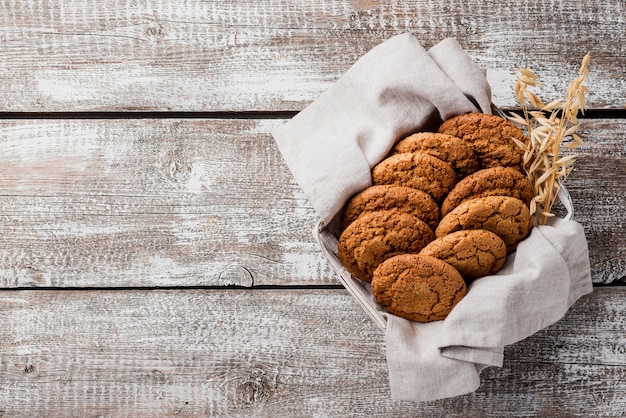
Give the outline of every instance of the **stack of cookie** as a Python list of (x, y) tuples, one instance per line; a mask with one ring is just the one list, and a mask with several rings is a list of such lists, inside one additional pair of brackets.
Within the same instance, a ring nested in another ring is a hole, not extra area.
[(338, 245), (338, 256), (346, 270), (356, 278), (371, 284), (373, 294), (379, 304), (391, 313), (414, 321), (425, 322), (444, 319), (465, 294), (471, 281), (498, 271), (504, 263), (507, 254), (515, 250), (517, 244), (529, 234), (533, 224), (528, 206), (533, 197), (533, 188), (523, 172), (523, 152), (511, 138), (526, 141), (525, 136), (517, 127), (499, 116), (476, 113), (470, 113), (451, 118), (443, 123), (436, 132), (422, 132), (404, 138), (395, 145), (389, 155), (372, 169), (373, 185), (350, 199), (342, 210), (341, 233)]

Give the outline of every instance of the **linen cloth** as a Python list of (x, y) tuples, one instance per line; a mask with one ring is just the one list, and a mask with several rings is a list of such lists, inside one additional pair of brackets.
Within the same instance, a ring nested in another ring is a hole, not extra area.
[[(332, 232), (333, 221), (346, 201), (354, 194), (371, 185), (371, 168), (383, 158), (397, 140), (415, 131), (434, 129), (441, 121), (458, 114), (476, 111), (491, 113), (491, 95), (484, 71), (475, 65), (454, 39), (446, 39), (426, 52), (414, 36), (407, 33), (392, 38), (377, 46), (358, 60), (347, 72), (318, 99), (284, 125), (275, 129), (272, 133), (291, 172), (320, 217), (314, 233), (323, 252), (345, 286), (385, 333), (391, 399), (401, 400), (426, 401), (467, 394), (480, 386), (480, 372), (487, 366), (502, 366), (504, 346), (519, 341), (559, 320), (579, 297), (592, 291), (587, 245), (583, 229), (578, 223), (568, 219), (556, 219), (548, 226), (535, 227), (496, 275), (481, 278), (470, 284), (467, 294), (445, 320), (428, 323), (413, 322), (388, 313), (375, 302), (369, 285), (351, 277), (337, 258), (337, 236)], [(564, 201), (571, 215), (571, 202), (563, 195)]]

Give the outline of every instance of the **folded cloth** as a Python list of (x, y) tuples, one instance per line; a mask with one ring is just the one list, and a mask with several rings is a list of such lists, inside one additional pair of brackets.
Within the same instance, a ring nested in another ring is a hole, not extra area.
[(371, 185), (370, 168), (384, 157), (397, 139), (410, 133), (436, 127), (441, 121), (458, 114), (475, 111), (490, 113), (490, 90), (483, 71), (472, 62), (454, 39), (446, 39), (427, 52), (412, 34), (403, 34), (392, 38), (377, 46), (363, 56), (334, 84), (316, 100), (285, 124), (275, 129), (272, 133), (289, 168), (319, 216), (328, 223), (351, 195)]
[(480, 386), (480, 371), (487, 366), (502, 367), (504, 346), (517, 342), (558, 321), (575, 301), (592, 290), (587, 242), (581, 225), (573, 221), (555, 218), (550, 225), (534, 227), (531, 235), (520, 243), (515, 253), (510, 255), (502, 269), (495, 275), (483, 277), (474, 281), (469, 287), (467, 295), (460, 301), (444, 321), (422, 324), (387, 315), (386, 339), (389, 376), (392, 398), (400, 400), (425, 401), (460, 395), (475, 391)]
[(534, 228), (530, 236), (520, 244), (497, 275), (480, 278), (470, 286), (467, 294), (445, 320), (426, 324), (409, 321), (386, 312), (373, 298), (369, 285), (351, 277), (337, 258), (337, 237), (331, 232), (333, 220), (347, 200), (355, 193), (371, 185), (371, 168), (385, 156), (396, 141), (407, 134), (436, 127), (441, 121), (458, 114), (476, 111), (491, 113), (490, 90), (483, 70), (475, 65), (454, 39), (446, 39), (426, 52), (413, 35), (403, 34), (392, 38), (377, 46), (358, 60), (328, 91), (288, 122), (272, 132), (287, 165), (321, 219), (314, 232), (322, 251), (346, 287), (385, 333), (391, 398), (401, 400), (427, 401), (470, 393), (480, 386), (480, 371), (488, 366), (502, 366), (504, 346), (521, 340), (560, 319), (577, 299), (592, 290), (586, 240), (581, 226), (574, 221), (555, 219), (551, 225)]

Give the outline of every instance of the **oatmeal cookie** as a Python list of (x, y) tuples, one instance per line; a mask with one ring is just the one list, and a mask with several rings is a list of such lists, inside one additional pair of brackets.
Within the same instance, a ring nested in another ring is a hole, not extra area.
[(475, 229), (477, 230), (460, 230), (443, 236), (431, 242), (419, 254), (434, 257), (446, 262), (457, 269), (464, 279), (471, 280), (496, 273), (504, 264), (507, 254), (505, 242), (495, 233), (485, 230)]
[(514, 251), (518, 243), (528, 235), (533, 225), (532, 219), (528, 207), (519, 199), (507, 196), (488, 196), (465, 201), (443, 217), (436, 231), (436, 237), (438, 238), (459, 230), (484, 229), (495, 233), (506, 243), (507, 253)]
[(435, 201), (439, 202), (446, 196), (456, 183), (456, 175), (450, 164), (430, 155), (423, 153), (418, 152), (414, 153), (403, 153), (393, 155), (383, 160), (372, 168), (372, 180), (375, 185), (386, 184), (392, 184), (415, 188), (423, 191), (431, 195)]
[(372, 291), (376, 301), (392, 314), (414, 321), (427, 322), (442, 320), (449, 314), (457, 303), (465, 296), (467, 288), (465, 283), (459, 272), (449, 264), (434, 257), (412, 254), (404, 254), (387, 259), (375, 270), (372, 282)]
[(509, 167), (498, 166), (478, 171), (458, 182), (446, 197), (441, 206), (441, 214), (444, 216), (464, 201), (473, 198), (492, 196), (510, 196), (522, 200), (527, 206), (535, 195), (531, 184), (527, 177), (517, 170)]
[(342, 214), (341, 229), (344, 230), (348, 225), (356, 220), (361, 214), (382, 210), (396, 209), (414, 215), (429, 225), (434, 232), (438, 224), (440, 211), (438, 205), (429, 194), (420, 190), (403, 186), (389, 185), (376, 185), (367, 188), (350, 199), (344, 207)]
[(479, 169), (478, 161), (476, 156), (471, 147), (463, 140), (454, 136), (441, 133), (421, 132), (409, 136), (398, 142), (392, 149), (393, 154), (412, 152), (422, 152), (433, 156), (450, 164), (455, 172), (458, 179), (463, 178)]
[(481, 168), (488, 168), (498, 166), (512, 167), (521, 171), (523, 166), (523, 150), (510, 138), (514, 137), (520, 141), (527, 142), (523, 132), (512, 123), (500, 116), (480, 113), (467, 113), (448, 119), (439, 127), (438, 132), (455, 136), (462, 139), (471, 146), (477, 157)]
[(338, 256), (342, 264), (350, 274), (363, 281), (370, 282), (374, 271), (382, 261), (396, 255), (406, 253), (417, 253), (425, 246), (434, 239), (434, 233), (427, 224), (415, 216), (395, 210), (370, 212), (361, 216), (348, 226), (340, 236), (338, 244)]

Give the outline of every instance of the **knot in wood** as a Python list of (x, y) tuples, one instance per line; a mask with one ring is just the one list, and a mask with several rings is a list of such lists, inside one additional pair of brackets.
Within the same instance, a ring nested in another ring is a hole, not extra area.
[(254, 284), (254, 279), (250, 271), (246, 268), (240, 265), (228, 265), (222, 271), (219, 275), (218, 280), (218, 285), (223, 286), (235, 286), (252, 287)]
[(261, 404), (267, 400), (271, 395), (274, 389), (264, 370), (259, 368), (255, 368), (250, 371), (236, 387), (237, 397), (241, 403), (247, 406), (251, 406)]
[(148, 37), (153, 38), (159, 38), (163, 36), (164, 34), (163, 25), (157, 21), (151, 21), (150, 23), (145, 30), (145, 33)]
[(171, 179), (178, 183), (186, 183), (191, 177), (192, 166), (189, 163), (176, 161), (171, 161), (169, 167), (169, 175)]

